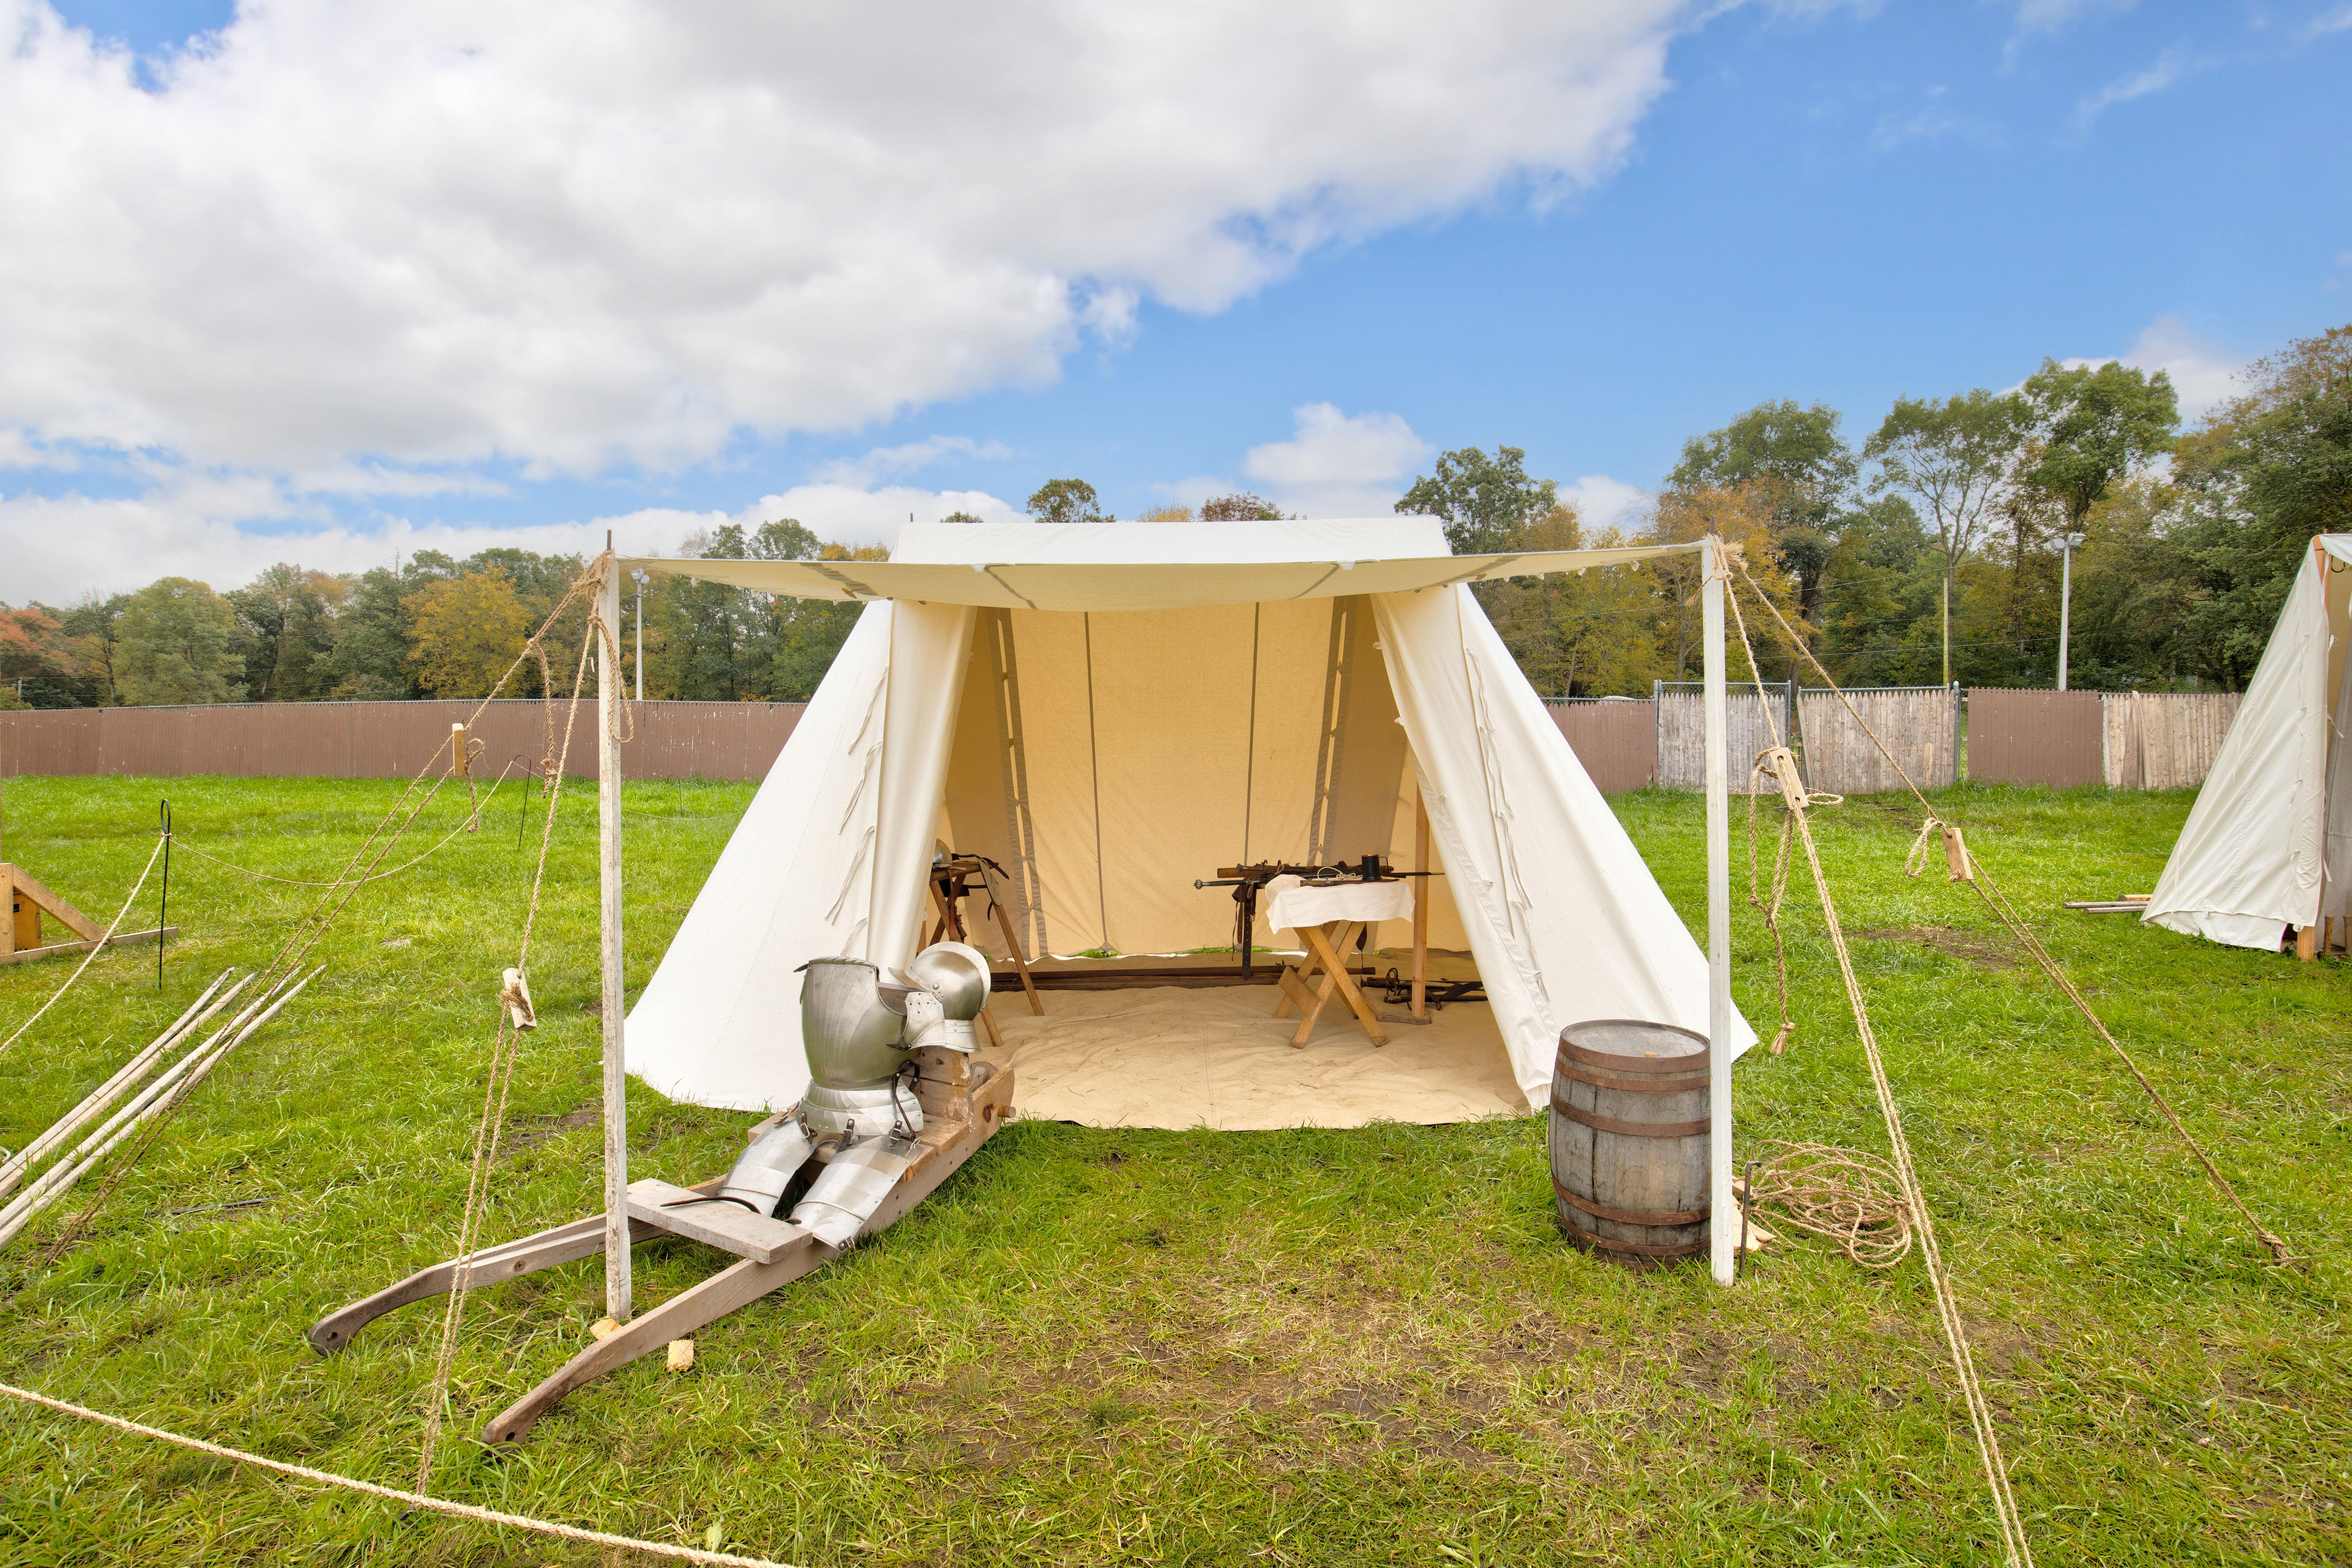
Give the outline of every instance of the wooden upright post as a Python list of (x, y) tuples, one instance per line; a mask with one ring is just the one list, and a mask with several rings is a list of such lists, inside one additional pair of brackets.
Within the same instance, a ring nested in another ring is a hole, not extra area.
[[(1414, 908), (1412, 920), (1413, 949), (1412, 984), (1412, 1016), (1418, 1020), (1427, 1020), (1426, 990), (1429, 878), (1418, 874), (1413, 880)], [(1416, 772), (1416, 803), (1412, 869), (1417, 873), (1428, 872), (1430, 824), (1419, 778)]]
[(1738, 1235), (1732, 1184), (1733, 1160), (1731, 1100), (1732, 1011), (1729, 984), (1729, 841), (1727, 803), (1727, 721), (1724, 640), (1726, 567), (1719, 544), (1711, 539), (1701, 556), (1705, 572), (1703, 592), (1704, 708), (1706, 875), (1709, 994), (1710, 1265), (1717, 1283), (1729, 1286), (1735, 1279)]
[(607, 1315), (625, 1323), (632, 1314), (624, 1025), (622, 801), (619, 731), (623, 692), (617, 649), (620, 596), (617, 561), (609, 548), (602, 563), (596, 610), (603, 627), (597, 635), (600, 890), (600, 945), (604, 1170), (604, 1243)]

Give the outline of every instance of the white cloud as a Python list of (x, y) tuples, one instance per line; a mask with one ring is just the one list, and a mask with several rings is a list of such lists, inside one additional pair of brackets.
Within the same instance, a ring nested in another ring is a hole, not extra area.
[(2245, 363), (2194, 332), (2177, 314), (2168, 313), (2158, 317), (2140, 332), (2128, 351), (2121, 356), (2072, 357), (2060, 362), (2069, 369), (2118, 363), (2150, 373), (2166, 371), (2174, 385), (2184, 422), (2193, 422), (2240, 390), (2235, 383)]
[(994, 461), (1007, 459), (1014, 455), (1011, 448), (996, 441), (979, 442), (965, 437), (935, 436), (918, 442), (895, 447), (874, 448), (859, 457), (822, 465), (815, 476), (819, 480), (866, 489), (883, 477), (919, 469), (952, 457)]
[(2014, 27), (2019, 34), (2055, 34), (2082, 16), (2096, 12), (2131, 10), (2135, 0), (2017, 0), (2014, 9)]
[(2074, 122), (2078, 131), (2085, 128), (2109, 108), (2168, 89), (2196, 69), (2195, 63), (2183, 49), (2168, 49), (2150, 66), (2124, 77), (2084, 97), (2077, 105)]
[(462, 558), (497, 545), (543, 552), (592, 554), (604, 548), (608, 530), (624, 553), (669, 554), (688, 537), (731, 521), (748, 527), (790, 516), (823, 538), (850, 543), (892, 543), (910, 514), (929, 522), (959, 510), (992, 521), (1018, 520), (1018, 508), (983, 491), (814, 483), (764, 497), (737, 511), (651, 508), (576, 523), (490, 526), (418, 522), (389, 516), (360, 527), (333, 520), (319, 504), (263, 478), (184, 475), (133, 498), (0, 497), (0, 537), (9, 542), (0, 601), (69, 604), (88, 592), (128, 592), (163, 576), (188, 576), (222, 590), (243, 584), (273, 562), (287, 561), (327, 571), (361, 571), (427, 548)]
[(1577, 507), (1583, 530), (1588, 535), (1598, 529), (1614, 526), (1623, 530), (1637, 522), (1634, 515), (1653, 499), (1651, 490), (1603, 475), (1580, 477), (1573, 484), (1563, 484), (1559, 489), (1560, 499)]
[(2352, 28), (2352, 4), (2342, 5), (2315, 18), (2300, 30), (2299, 37), (2306, 41), (2329, 34)]
[(1250, 481), (1272, 492), (1269, 499), (1310, 517), (1361, 517), (1386, 514), (1407, 488), (1415, 470), (1434, 450), (1398, 415), (1381, 413), (1349, 416), (1330, 403), (1313, 403), (1293, 409), (1294, 437), (1249, 448), (1242, 467)]
[(1658, 92), (1680, 0), (1475, 0), (1454, 7), (1358, 0), (1112, 6), (1041, 0), (992, 7), (920, 0), (892, 7), (676, 5), (633, 0), (558, 12), (512, 0), (247, 5), (205, 47), (152, 65), (158, 89), (141, 90), (141, 65), (32, 0), (0, 0), (0, 421), (42, 441), (174, 454), (194, 468), (281, 472), (361, 463), (436, 471), (498, 459), (526, 477), (701, 462), (746, 433), (843, 429), (987, 387), (1045, 383), (1083, 338), (1124, 339), (1144, 300), (1213, 311), (1284, 274), (1303, 252), (1482, 201), (1519, 181), (1537, 201), (1607, 177)]

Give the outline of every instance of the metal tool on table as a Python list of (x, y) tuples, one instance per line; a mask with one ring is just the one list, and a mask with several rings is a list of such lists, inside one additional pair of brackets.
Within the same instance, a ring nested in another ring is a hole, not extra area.
[(1408, 872), (1396, 869), (1377, 854), (1364, 856), (1356, 865), (1322, 866), (1268, 861), (1219, 868), (1215, 879), (1195, 879), (1194, 888), (1232, 887), (1235, 906), (1235, 945), (1240, 954), (1241, 974), (1245, 981), (1253, 976), (1253, 932), (1257, 915), (1258, 900), (1265, 885), (1278, 876), (1293, 875), (1320, 886), (1347, 881), (1389, 881), (1439, 874), (1426, 871)]

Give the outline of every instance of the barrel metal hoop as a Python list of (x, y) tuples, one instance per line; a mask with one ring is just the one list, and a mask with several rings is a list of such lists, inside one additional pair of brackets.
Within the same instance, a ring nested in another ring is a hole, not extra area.
[(1687, 1137), (1709, 1132), (1711, 1124), (1707, 1120), (1650, 1123), (1628, 1121), (1600, 1116), (1568, 1104), (1556, 1094), (1550, 1100), (1550, 1110), (1569, 1120), (1597, 1131), (1629, 1136), (1661, 1139)]
[[(1690, 1030), (1638, 1020), (1593, 1020), (1570, 1026), (1561, 1031), (1559, 1045), (1559, 1058), (1604, 1070), (1634, 1073), (1675, 1073), (1708, 1069), (1710, 1047), (1705, 1037)], [(1577, 1031), (1612, 1024), (1631, 1024), (1645, 1029), (1664, 1029), (1698, 1044), (1696, 1052), (1673, 1057), (1633, 1057), (1597, 1050), (1573, 1043), (1568, 1037)]]
[(1708, 1080), (1703, 1073), (1692, 1073), (1687, 1081), (1667, 1081), (1620, 1077), (1594, 1071), (1563, 1060), (1556, 1065), (1555, 1071), (1558, 1076), (1596, 1088), (1639, 1094), (1669, 1094), (1702, 1091), (1708, 1088)]
[(1555, 1179), (1553, 1185), (1557, 1195), (1575, 1207), (1595, 1217), (1615, 1223), (1656, 1227), (1671, 1227), (1703, 1222), (1710, 1217), (1712, 1206), (1683, 1211), (1654, 1213), (1621, 1210), (1592, 1202), (1567, 1189)]
[(1655, 1258), (1673, 1258), (1696, 1255), (1707, 1246), (1706, 1241), (1664, 1245), (1624, 1242), (1599, 1236), (1572, 1226), (1562, 1226), (1563, 1234), (1574, 1244), (1591, 1247)]

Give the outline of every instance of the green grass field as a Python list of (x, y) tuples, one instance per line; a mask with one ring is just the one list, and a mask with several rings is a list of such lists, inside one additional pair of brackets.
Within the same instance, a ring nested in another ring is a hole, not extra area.
[[(1014, 1123), (923, 1207), (872, 1245), (704, 1332), (690, 1373), (644, 1360), (578, 1393), (514, 1452), (485, 1452), (470, 1434), (583, 1343), (603, 1296), (593, 1260), (478, 1292), (467, 1321), (437, 1489), (493, 1507), (803, 1563), (1881, 1563), (1998, 1561), (1982, 1482), (1916, 1261), (1874, 1275), (1801, 1239), (1759, 1258), (1728, 1292), (1694, 1268), (1636, 1276), (1568, 1247), (1553, 1226), (1538, 1120), (1432, 1129), (1189, 1134)], [(2345, 1237), (2352, 1215), (2352, 991), (2342, 965), (2227, 950), (2056, 906), (2152, 885), (2188, 797), (1966, 788), (1942, 802), (2256, 1208), (2313, 1262), (2306, 1272), (2272, 1269), (2126, 1075), (1958, 888), (1900, 875), (1914, 818), (1863, 799), (1822, 814), (1823, 842), (1862, 968), (2042, 1564), (2352, 1561), (2352, 1332)], [(422, 1305), (378, 1321), (339, 1359), (315, 1357), (301, 1334), (320, 1314), (447, 1253), (457, 1225), (499, 970), (510, 962), (529, 875), (509, 788), (481, 835), (362, 895), (320, 952), (328, 973), (205, 1087), (56, 1266), (36, 1269), (46, 1223), (0, 1258), (0, 1378), (135, 1418), (394, 1486), (410, 1484), (439, 1316)], [(318, 1490), (11, 1404), (0, 1409), (0, 1563), (588, 1563), (605, 1554)], [(9, 784), (5, 853), (103, 921), (145, 859), (162, 792), (186, 841), (281, 875), (326, 875), (395, 792), (380, 783), (70, 780)], [(0, 1145), (21, 1145), (170, 1018), (223, 966), (264, 960), (310, 897), (177, 857), (173, 944), (159, 994), (152, 948), (111, 953), (0, 1066)], [(568, 793), (531, 981), (543, 1021), (522, 1066), (488, 1234), (513, 1236), (583, 1214), (598, 1201), (591, 790)], [(1811, 896), (1792, 900), (1796, 1044), (1738, 1069), (1740, 1136), (1885, 1145)], [(748, 798), (748, 785), (629, 786), (631, 985), (642, 983)], [(690, 1182), (724, 1168), (751, 1117), (667, 1104), (634, 1090), (632, 1173)], [(1616, 805), (1679, 909), (1702, 907), (1698, 801), (1643, 792)], [(703, 1279), (718, 1255), (667, 1241), (637, 1251), (641, 1304)], [(1738, 910), (1738, 998), (1755, 1020), (1771, 1012), (1769, 937)], [(51, 962), (0, 970), (0, 1035), (14, 1027), (68, 971)]]

